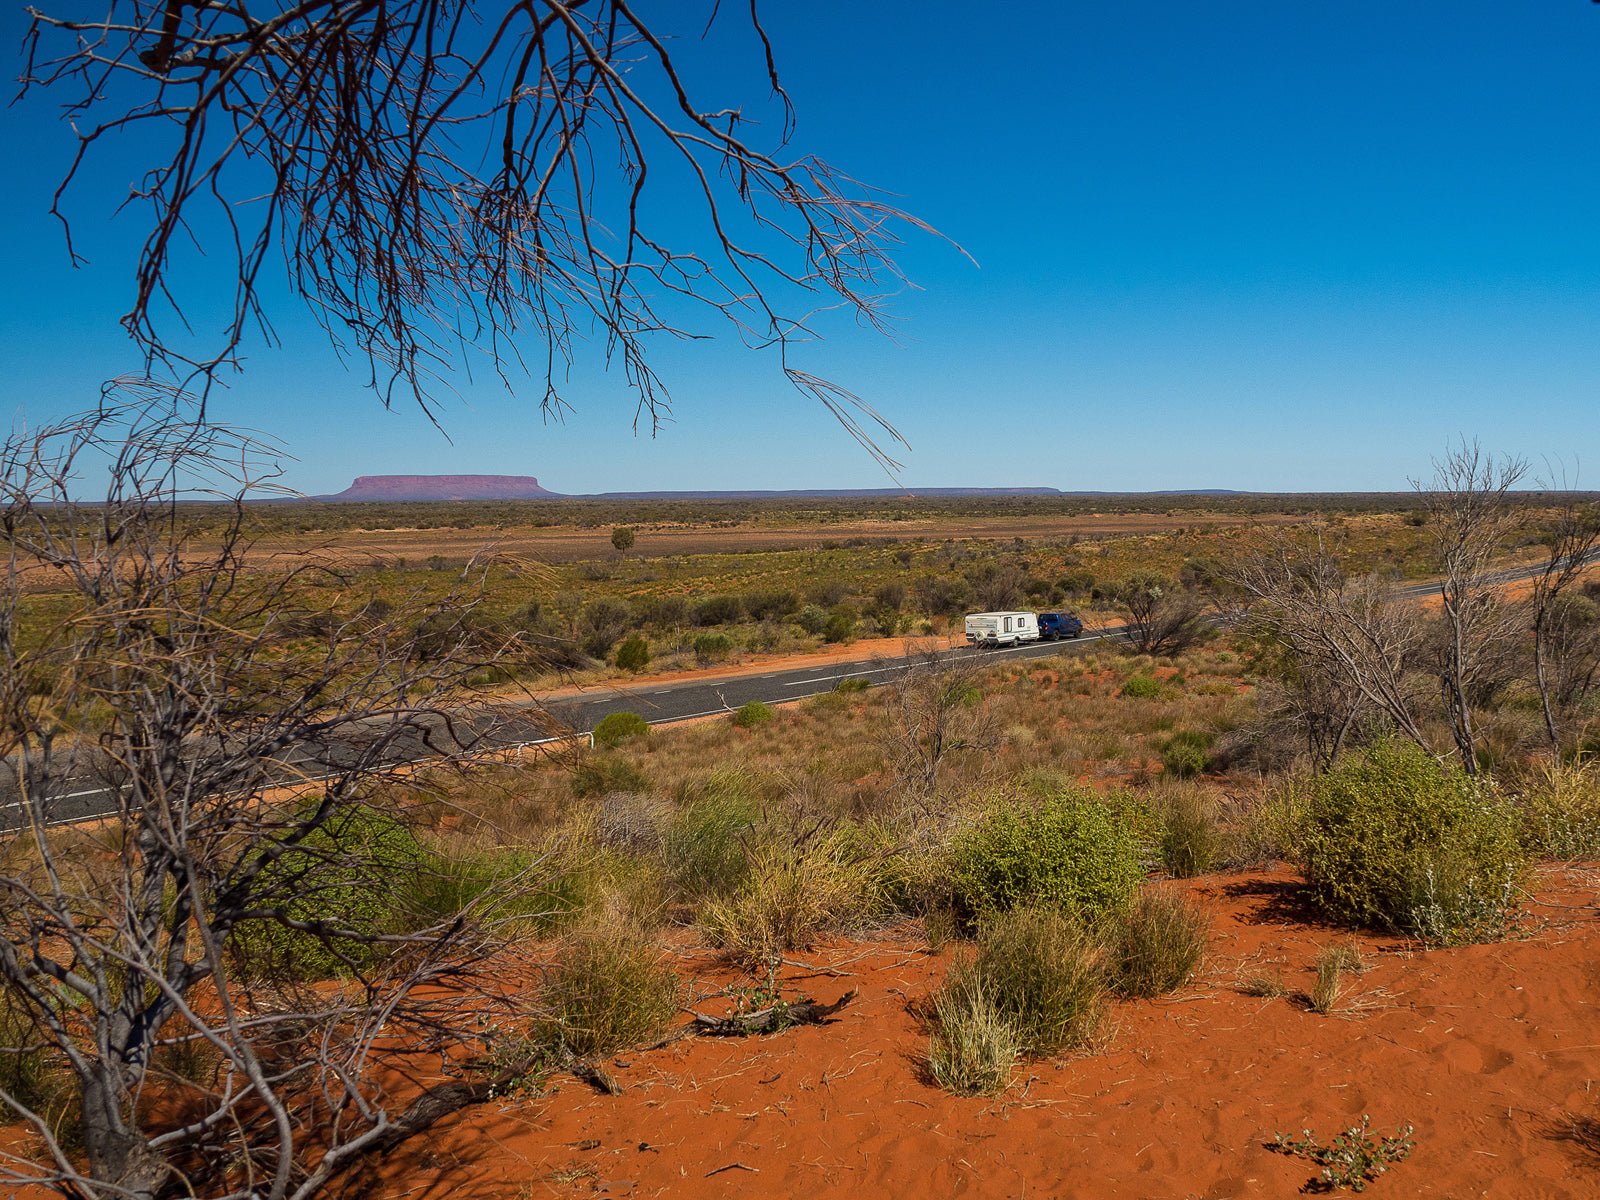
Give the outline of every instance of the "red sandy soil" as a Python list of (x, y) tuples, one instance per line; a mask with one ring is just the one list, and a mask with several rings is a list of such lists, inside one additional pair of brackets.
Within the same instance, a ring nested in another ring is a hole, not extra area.
[[(1116, 1005), (1110, 1042), (1096, 1053), (1022, 1066), (1012, 1090), (993, 1100), (950, 1097), (918, 1077), (927, 1040), (910, 1008), (939, 983), (952, 952), (928, 953), (910, 926), (872, 942), (838, 942), (805, 957), (839, 974), (792, 968), (790, 985), (828, 1001), (855, 987), (861, 997), (832, 1023), (757, 1040), (685, 1040), (658, 1051), (625, 1055), (612, 1068), (626, 1091), (612, 1098), (565, 1079), (545, 1096), (511, 1099), (463, 1114), (390, 1157), (356, 1188), (365, 1196), (486, 1200), (555, 1196), (805, 1197), (820, 1200), (893, 1196), (1214, 1198), (1292, 1196), (1316, 1174), (1312, 1164), (1267, 1149), (1274, 1132), (1311, 1128), (1325, 1141), (1366, 1114), (1385, 1132), (1414, 1123), (1416, 1150), (1367, 1191), (1374, 1196), (1594, 1197), (1600, 1194), (1600, 1156), (1582, 1121), (1600, 1117), (1600, 1032), (1595, 1010), (1600, 970), (1599, 870), (1541, 872), (1522, 936), (1499, 944), (1424, 952), (1392, 938), (1354, 938), (1366, 961), (1339, 1016), (1316, 1015), (1300, 999), (1248, 997), (1240, 981), (1279, 970), (1292, 991), (1310, 990), (1319, 951), (1349, 935), (1308, 922), (1296, 908), (1294, 880), (1284, 873), (1214, 877), (1185, 885), (1214, 912), (1214, 945), (1201, 977), (1171, 999)], [(681, 965), (704, 980), (723, 978), (700, 952)]]

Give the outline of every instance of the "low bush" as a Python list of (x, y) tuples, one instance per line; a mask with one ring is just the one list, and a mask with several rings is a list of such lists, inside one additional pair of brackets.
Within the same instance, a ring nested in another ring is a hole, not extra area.
[(838, 606), (830, 612), (821, 630), (823, 641), (830, 643), (844, 643), (854, 639), (857, 623), (856, 614), (846, 606)]
[(595, 747), (610, 749), (616, 747), (629, 738), (648, 736), (650, 724), (639, 714), (625, 711), (608, 714), (595, 725), (592, 735)]
[[(933, 999), (933, 1024), (927, 1063), (928, 1074), (935, 1084), (959, 1096), (987, 1096), (999, 1093), (1009, 1084), (1014, 1064), (1020, 1052), (1016, 1029), (986, 992), (981, 978), (962, 984), (953, 979)], [(971, 970), (970, 966), (957, 965), (951, 975)]]
[(1330, 918), (1353, 925), (1386, 928), (1440, 944), (1474, 940), (1498, 934), (1514, 905), (1515, 888), (1523, 863), (1514, 811), (1486, 785), (1444, 765), (1413, 744), (1387, 740), (1340, 764), (1312, 786), (1300, 849), (1307, 883), (1315, 903)]
[(563, 939), (539, 991), (540, 1016), (536, 1029), (536, 1042), (581, 1060), (602, 1057), (637, 1045), (660, 1034), (677, 1010), (678, 981), (670, 966), (663, 961), (659, 948), (644, 934), (625, 925), (579, 927)]
[(729, 635), (722, 633), (698, 635), (691, 644), (697, 660), (702, 666), (725, 659), (734, 649), (734, 641)]
[(1165, 739), (1161, 747), (1161, 756), (1164, 771), (1170, 776), (1185, 779), (1204, 773), (1211, 765), (1210, 751), (1215, 739), (1210, 732), (1191, 730), (1182, 730)]
[(992, 805), (953, 840), (948, 859), (948, 876), (957, 908), (972, 918), (1029, 905), (1055, 906), (1090, 922), (1125, 905), (1142, 875), (1133, 835), (1097, 795), (1087, 789), (1067, 789), (1041, 798), (1031, 805), (1008, 798)]
[(732, 723), (741, 728), (753, 728), (770, 723), (774, 718), (775, 713), (771, 705), (758, 701), (752, 701), (743, 705), (733, 713)]
[(934, 1004), (976, 1007), (978, 992), (1013, 1027), (1019, 1052), (1030, 1055), (1047, 1055), (1087, 1044), (1097, 1031), (1104, 1011), (1105, 989), (1101, 948), (1076, 920), (1067, 914), (1048, 908), (1019, 908), (988, 918), (979, 930), (976, 956), (955, 966)]
[(795, 621), (805, 633), (814, 636), (821, 634), (828, 620), (827, 610), (816, 604), (807, 604), (801, 608), (795, 617)]
[(738, 597), (723, 595), (708, 597), (694, 605), (691, 610), (690, 619), (694, 625), (703, 627), (734, 623), (740, 621), (745, 615), (744, 604)]
[(802, 599), (799, 594), (791, 590), (773, 590), (747, 594), (743, 600), (743, 607), (753, 619), (760, 621), (770, 619), (791, 617), (801, 609)]
[(1203, 911), (1187, 897), (1164, 891), (1144, 889), (1126, 913), (1110, 920), (1107, 941), (1107, 969), (1112, 988), (1123, 997), (1150, 998), (1172, 991), (1186, 983), (1200, 964), (1207, 943), (1209, 922)]
[(1212, 871), (1223, 858), (1226, 851), (1226, 841), (1213, 800), (1195, 787), (1171, 788), (1160, 795), (1157, 804), (1160, 827), (1158, 847), (1163, 867), (1175, 878), (1191, 878)]
[[(271, 915), (245, 920), (233, 926), (228, 944), (246, 976), (300, 980), (323, 979), (366, 968), (381, 959), (386, 949), (377, 936), (413, 926), (400, 898), (422, 870), (426, 855), (411, 830), (392, 815), (361, 805), (347, 803), (335, 806), (301, 840), (283, 847), (262, 869), (258, 878), (259, 908), (311, 927), (289, 926)], [(312, 817), (322, 801), (310, 801), (306, 818)]]
[(582, 799), (618, 792), (639, 793), (649, 789), (650, 778), (634, 763), (620, 755), (602, 753), (582, 756), (573, 768), (571, 783), (574, 794)]
[(550, 872), (537, 870), (535, 856), (525, 851), (493, 846), (475, 847), (455, 839), (427, 852), (414, 874), (396, 883), (397, 903), (415, 928), (426, 928), (449, 920), (471, 909), (479, 920), (488, 922), (525, 921), (537, 927), (552, 915), (559, 900), (549, 892)]
[(615, 663), (618, 668), (632, 672), (638, 672), (648, 665), (651, 655), (648, 643), (643, 636), (636, 634), (627, 637), (616, 650)]
[(1162, 689), (1161, 683), (1153, 675), (1141, 672), (1130, 676), (1121, 687), (1121, 694), (1125, 697), (1139, 699), (1152, 699), (1160, 696)]

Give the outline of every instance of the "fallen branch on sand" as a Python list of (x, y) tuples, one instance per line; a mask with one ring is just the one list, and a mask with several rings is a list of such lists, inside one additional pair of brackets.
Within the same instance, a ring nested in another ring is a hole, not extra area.
[(797, 1026), (823, 1024), (853, 1001), (858, 993), (852, 988), (831, 1004), (822, 1004), (807, 997), (794, 1001), (780, 1001), (759, 1010), (722, 1017), (694, 1013), (690, 1031), (708, 1036), (748, 1036), (774, 1033)]

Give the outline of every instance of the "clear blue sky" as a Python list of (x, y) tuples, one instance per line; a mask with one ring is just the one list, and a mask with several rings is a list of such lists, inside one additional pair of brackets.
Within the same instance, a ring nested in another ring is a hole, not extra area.
[[(901, 262), (920, 289), (897, 298), (898, 341), (841, 325), (800, 360), (873, 401), (912, 442), (902, 479), (909, 485), (1050, 485), (1068, 489), (1401, 489), (1458, 433), (1534, 459), (1557, 453), (1600, 486), (1600, 6), (1581, 0), (1462, 2), (1023, 4), (976, 7), (937, 0), (768, 4), (769, 27), (800, 116), (795, 143), (886, 189), (969, 251), (977, 266), (934, 239), (912, 237)], [(356, 473), (523, 473), (568, 492), (642, 488), (882, 486), (884, 475), (815, 405), (790, 391), (771, 360), (728, 339), (663, 347), (656, 364), (675, 392), (676, 421), (655, 438), (630, 431), (633, 402), (620, 377), (583, 369), (574, 377), (577, 412), (562, 425), (541, 422), (534, 383), (516, 393), (465, 382), (443, 413), (448, 442), (413, 409), (386, 413), (290, 300), (273, 309), (284, 347), (247, 346), (248, 366), (214, 412), (278, 436), (296, 458), (288, 482), (310, 493), (338, 490)], [(70, 204), (93, 262), (74, 272), (46, 208), (72, 141), (42, 96), (6, 109), (0, 129), (0, 208), (6, 232), (0, 334), (11, 415), (37, 421), (91, 404), (101, 380), (139, 365), (116, 320), (129, 305), (136, 220), (112, 214), (132, 175), (132, 155), (108, 158)], [(14, 56), (25, 23), (15, 3), (0, 18), (0, 43)]]

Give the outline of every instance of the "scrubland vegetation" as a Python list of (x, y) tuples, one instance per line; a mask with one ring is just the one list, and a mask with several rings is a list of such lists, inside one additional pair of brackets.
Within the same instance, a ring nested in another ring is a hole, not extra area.
[[(906, 1000), (921, 1024), (925, 1055), (902, 1069), (965, 1097), (1005, 1094), (1022, 1063), (1095, 1054), (1116, 1038), (1117, 1013), (1183, 989), (1204, 969), (1212, 916), (1174, 881), (1285, 863), (1297, 873), (1296, 912), (1332, 930), (1381, 931), (1429, 953), (1517, 934), (1533, 864), (1600, 857), (1600, 767), (1595, 764), (1600, 612), (1591, 578), (1561, 564), (1595, 546), (1592, 509), (1516, 505), (1474, 473), (1464, 508), (1428, 499), (1408, 514), (1355, 514), (1310, 536), (1213, 533), (1205, 560), (1167, 561), (1164, 579), (1133, 566), (1102, 593), (1134, 628), (1118, 641), (1038, 661), (922, 658), (893, 680), (664, 730), (624, 712), (548, 755), (390, 770), (369, 754), (327, 778), (284, 788), (262, 766), (338, 713), (413, 731), (513, 670), (481, 653), (568, 636), (523, 600), (532, 643), (493, 608), (379, 613), (361, 589), (332, 595), (365, 614), (284, 625), (261, 604), (286, 586), (225, 551), (221, 563), (160, 556), (161, 523), (131, 576), (122, 540), (99, 546), (78, 619), (38, 634), (39, 588), (14, 586), (9, 614), (14, 671), (5, 722), (12, 755), (48, 783), (61, 731), (98, 737), (119, 756), (125, 812), (111, 823), (54, 828), (26, 793), (18, 831), (0, 834), (0, 1103), (23, 1122), (36, 1177), (92, 1195), (228, 1194), (247, 1174), (283, 1170), (308, 1197), (360, 1161), (491, 1095), (533, 1094), (567, 1071), (607, 1089), (607, 1058), (684, 1035), (683, 1012), (759, 1015), (767, 1032), (804, 1010), (785, 973), (838, 939), (911, 938), (946, 965), (941, 983)], [(1067, 547), (965, 548), (956, 543), (881, 549), (907, 583), (830, 584), (831, 560), (816, 557), (816, 581), (680, 603), (697, 659), (715, 660), (752, 628), (858, 628), (870, 596), (879, 631), (948, 614), (916, 599), (936, 595), (950, 608), (1066, 595)], [(1405, 553), (1442, 555), (1443, 605), (1398, 595), (1353, 534), (1403, 530)], [(1330, 941), (1303, 1008), (1348, 1016), (1359, 955)], [(595, 590), (573, 613), (623, 631), (660, 600)], [(378, 1074), (401, 1066), (420, 1080), (402, 1111), (377, 1108)], [(635, 671), (671, 655), (647, 620), (624, 665)], [(1517, 593), (1490, 570), (1539, 555), (1546, 567)], [(17, 512), (35, 521), (27, 551), (46, 558), (60, 512)], [(1254, 974), (1238, 988), (1264, 1000), (1289, 994), (1281, 976)], [(1375, 1178), (1377, 1159), (1354, 1152), (1345, 1179)], [(716, 957), (711, 983), (681, 969), (695, 955)]]

